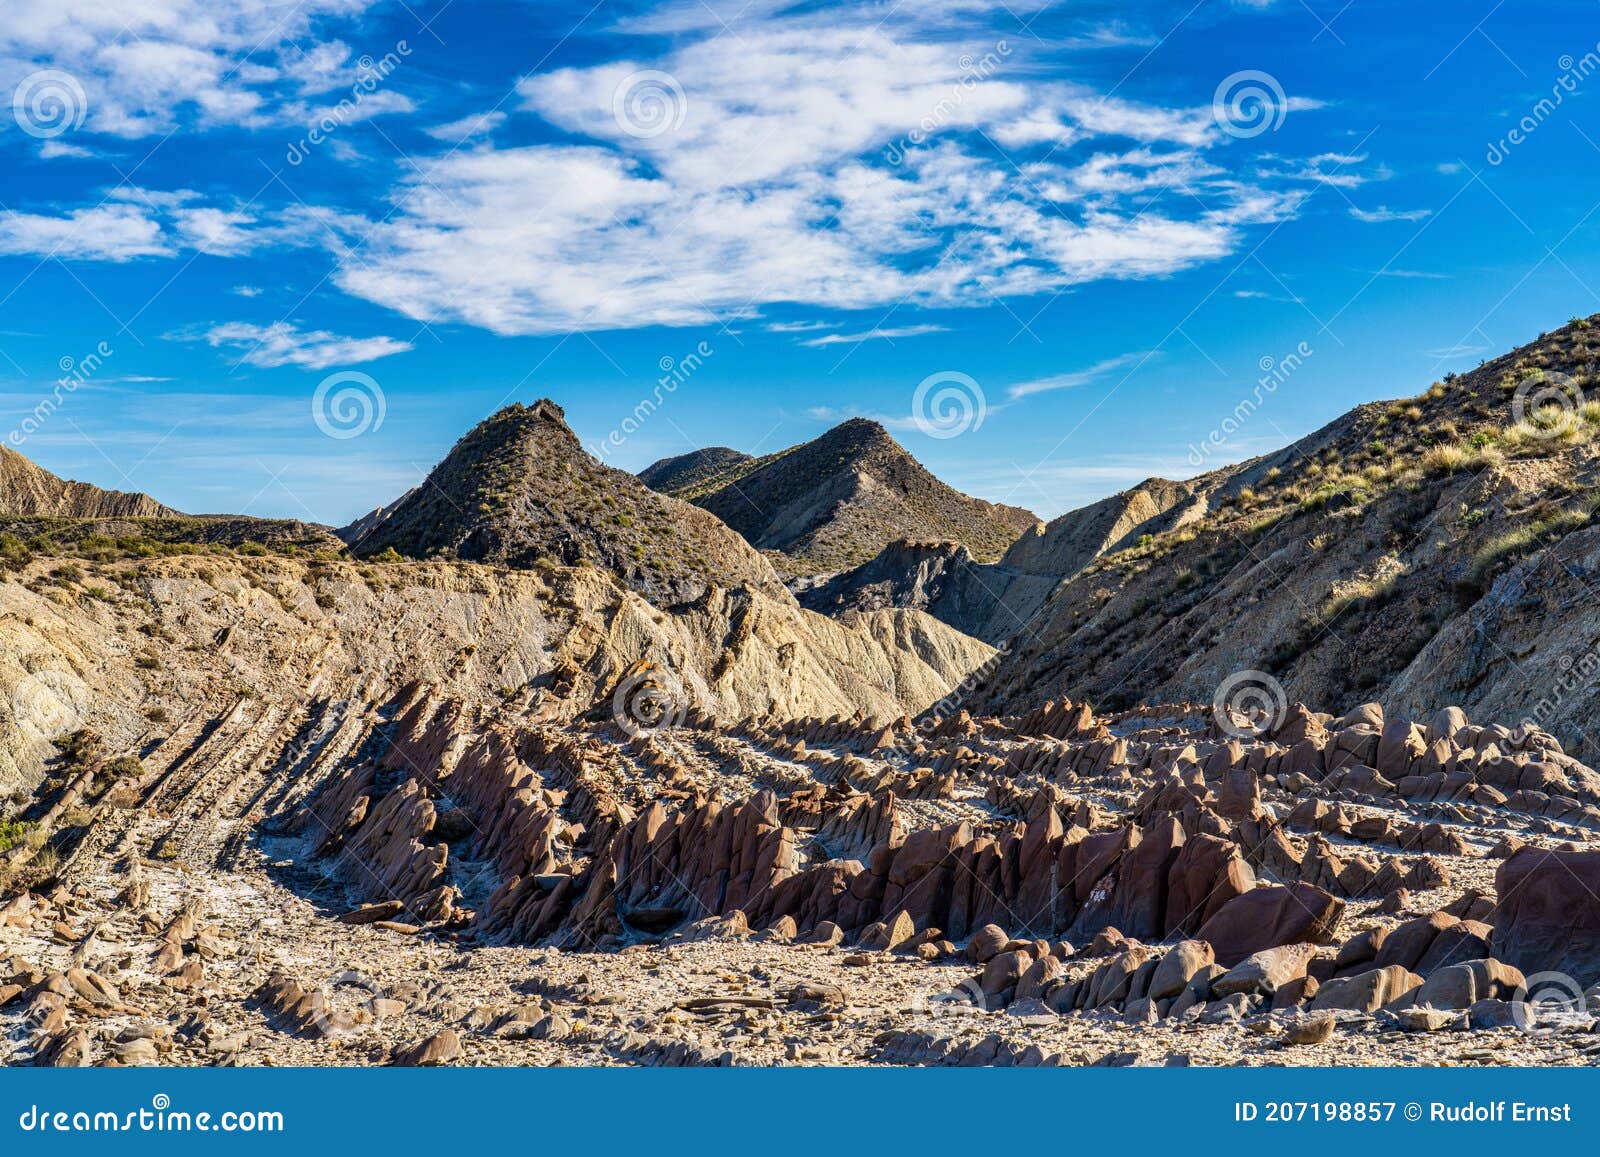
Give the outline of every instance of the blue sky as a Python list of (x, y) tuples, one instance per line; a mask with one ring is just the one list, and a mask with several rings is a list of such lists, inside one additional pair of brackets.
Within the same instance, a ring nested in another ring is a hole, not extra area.
[[(555, 397), (583, 440), (628, 470), (707, 444), (764, 452), (807, 439), (852, 413), (881, 418), (913, 453), (958, 488), (1053, 515), (1156, 475), (1178, 477), (1279, 446), (1362, 401), (1407, 394), (1600, 306), (1600, 3), (1205, 0), (1199, 4), (944, 0), (848, 4), (739, 0), (602, 4), (457, 0), (142, 0), (129, 20), (93, 0), (8, 0), (0, 57), (0, 254), (0, 438), (60, 475), (155, 495), (178, 508), (345, 521), (413, 485), (471, 424), (510, 401)], [(1236, 430), (1226, 419), (1271, 374), (1265, 403)]]

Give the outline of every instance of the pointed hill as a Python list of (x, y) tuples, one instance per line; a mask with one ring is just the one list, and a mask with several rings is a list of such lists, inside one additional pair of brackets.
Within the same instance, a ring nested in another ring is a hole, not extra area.
[(783, 553), (792, 569), (803, 574), (836, 571), (862, 565), (896, 540), (937, 538), (960, 542), (979, 560), (997, 560), (1018, 536), (1038, 523), (1035, 515), (1020, 508), (993, 504), (964, 495), (937, 479), (890, 436), (879, 422), (853, 418), (811, 441), (771, 455), (735, 461), (719, 471), (674, 484), (669, 459), (646, 470), (664, 489), (716, 515), (758, 548)]
[(368, 557), (391, 550), (403, 557), (459, 559), (523, 568), (542, 564), (593, 565), (613, 572), (628, 586), (658, 605), (669, 606), (699, 598), (711, 585), (747, 585), (781, 593), (781, 585), (769, 563), (737, 535), (701, 509), (650, 489), (632, 475), (599, 463), (584, 450), (556, 404), (545, 399), (531, 406), (513, 405), (491, 416), (462, 438), (422, 484), (369, 522), (350, 544), (356, 555)]
[(16, 518), (135, 518), (176, 516), (176, 512), (144, 494), (107, 490), (85, 483), (61, 479), (9, 447), (0, 447), (0, 516)]

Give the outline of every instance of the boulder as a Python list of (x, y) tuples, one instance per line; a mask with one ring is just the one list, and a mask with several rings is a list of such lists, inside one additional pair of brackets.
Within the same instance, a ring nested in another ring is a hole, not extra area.
[(996, 997), (1015, 987), (1033, 962), (1030, 954), (1020, 950), (1011, 950), (992, 957), (984, 967), (979, 979), (980, 988), (986, 997)]
[(1315, 953), (1315, 946), (1308, 944), (1289, 944), (1263, 950), (1251, 955), (1213, 982), (1212, 992), (1215, 997), (1226, 997), (1238, 993), (1271, 997), (1279, 988), (1306, 976), (1306, 967)]
[(1600, 979), (1600, 857), (1600, 852), (1563, 852), (1523, 847), (1501, 863), (1495, 874), (1497, 901), (1492, 956), (1527, 973), (1553, 971), (1567, 974), (1585, 988)]
[(1199, 940), (1185, 940), (1177, 944), (1162, 957), (1156, 967), (1149, 985), (1148, 996), (1156, 1001), (1177, 997), (1201, 969), (1214, 962), (1214, 954), (1210, 944)]
[(1310, 1005), (1310, 1011), (1348, 1011), (1371, 1013), (1410, 992), (1421, 983), (1421, 978), (1397, 965), (1389, 965), (1349, 977), (1335, 978), (1321, 985)]
[(1196, 935), (1212, 945), (1216, 960), (1225, 967), (1231, 967), (1256, 952), (1286, 944), (1330, 944), (1345, 907), (1344, 902), (1324, 890), (1308, 884), (1297, 883), (1285, 886), (1277, 885), (1253, 889), (1229, 901), (1209, 919)]
[(462, 1056), (461, 1040), (453, 1029), (446, 1028), (409, 1049), (397, 1054), (394, 1065), (406, 1067), (430, 1067), (448, 1064)]
[(1003, 929), (993, 924), (987, 924), (975, 931), (969, 940), (966, 949), (967, 958), (974, 964), (982, 965), (1004, 950), (1009, 938)]
[(1324, 1043), (1330, 1040), (1338, 1019), (1330, 1015), (1308, 1017), (1292, 1024), (1285, 1033), (1284, 1041), (1292, 1046), (1310, 1046)]

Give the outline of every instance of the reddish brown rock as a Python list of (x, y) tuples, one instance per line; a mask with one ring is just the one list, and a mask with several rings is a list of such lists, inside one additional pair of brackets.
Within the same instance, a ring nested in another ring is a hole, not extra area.
[(1526, 847), (1514, 852), (1496, 871), (1497, 910), (1494, 917), (1493, 956), (1529, 974), (1548, 971), (1563, 972), (1585, 987), (1600, 980), (1600, 899), (1600, 852), (1558, 852)]
[(1302, 943), (1319, 945), (1331, 943), (1345, 906), (1343, 901), (1316, 887), (1304, 884), (1257, 888), (1228, 902), (1200, 928), (1196, 937), (1212, 944), (1219, 964), (1229, 968), (1256, 952), (1286, 944)]

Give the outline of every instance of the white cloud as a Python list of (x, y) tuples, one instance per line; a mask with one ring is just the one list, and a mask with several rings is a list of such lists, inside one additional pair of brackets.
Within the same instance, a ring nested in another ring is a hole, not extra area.
[(764, 328), (769, 332), (780, 333), (799, 333), (812, 332), (834, 328), (834, 323), (822, 321), (795, 321), (793, 322), (775, 322), (767, 324)]
[(476, 137), (490, 135), (504, 123), (507, 118), (505, 113), (497, 110), (465, 117), (445, 124), (432, 127), (425, 130), (429, 136), (450, 144), (457, 144)]
[(275, 104), (287, 89), (316, 92), (354, 84), (358, 74), (348, 46), (317, 40), (317, 34), (326, 20), (360, 16), (376, 0), (299, 0), (294, 4), (264, 4), (256, 0), (139, 0), (135, 3), (108, 4), (101, 0), (7, 0), (4, 23), (0, 25), (0, 88), (7, 93), (43, 68), (66, 72), (74, 78), (86, 99), (83, 130), (130, 138), (144, 137), (192, 120), (200, 124), (262, 124), (282, 117)]
[(1016, 399), (1040, 393), (1083, 386), (1114, 372), (1128, 367), (1130, 374), (1156, 355), (1155, 350), (1129, 353), (1103, 360), (1085, 369), (1052, 375), (1027, 381), (1010, 386), (1007, 391), (1009, 398)]
[(97, 207), (77, 209), (60, 216), (0, 210), (0, 255), (21, 255), (68, 260), (99, 260), (119, 262), (146, 257), (167, 257), (176, 252), (158, 220), (147, 207), (113, 201)]
[(57, 139), (47, 139), (42, 141), (39, 150), (39, 156), (43, 159), (58, 159), (62, 158), (79, 159), (93, 158), (96, 154), (90, 149), (64, 142)]
[(1391, 268), (1372, 271), (1372, 276), (1404, 279), (1427, 280), (1442, 280), (1449, 279), (1449, 275), (1443, 273), (1422, 271), (1398, 268)]
[(946, 331), (946, 327), (938, 325), (919, 324), (899, 327), (875, 328), (869, 331), (847, 334), (831, 334), (803, 341), (799, 344), (810, 347), (822, 347), (845, 344), (852, 345), (874, 340), (889, 340), (919, 336)]
[(248, 285), (238, 285), (233, 288), (232, 292), (239, 296), (247, 298), (254, 298), (260, 296), (262, 291), (259, 287)]
[(341, 220), (329, 211), (297, 207), (262, 218), (246, 210), (199, 204), (200, 195), (190, 190), (161, 191), (124, 185), (110, 192), (99, 205), (44, 213), (0, 210), (0, 253), (78, 260), (121, 262), (147, 257), (173, 257), (187, 251), (227, 257), (244, 255), (267, 246), (301, 246), (314, 240), (314, 227), (333, 231), (334, 236), (321, 238), (330, 244), (336, 239)]
[[(1208, 154), (1223, 139), (1208, 108), (1160, 108), (1048, 79), (1015, 48), (914, 27), (879, 28), (831, 8), (832, 23), (800, 17), (739, 17), (738, 33), (682, 42), (666, 56), (537, 73), (518, 86), (525, 107), (580, 141), (513, 148), (478, 147), (399, 169), (395, 207), (334, 275), (341, 289), (419, 319), (461, 321), (507, 335), (708, 323), (755, 316), (775, 304), (845, 308), (987, 305), (997, 297), (1050, 293), (1097, 279), (1164, 276), (1235, 252), (1244, 227), (1293, 215), (1309, 191), (1264, 186), (1227, 171)], [(1063, 142), (1093, 142), (1093, 157), (1066, 156), (1053, 148)], [(696, 24), (708, 12), (687, 7), (655, 15)]]
[(291, 365), (313, 370), (339, 365), (360, 364), (412, 349), (411, 343), (385, 337), (351, 338), (324, 331), (301, 331), (292, 323), (280, 322), (265, 326), (237, 322), (216, 325), (204, 334), (204, 340), (213, 348), (227, 347), (241, 351), (239, 361), (256, 367), (273, 368)]
[(1362, 210), (1352, 205), (1349, 209), (1350, 215), (1357, 220), (1366, 223), (1386, 223), (1398, 221), (1414, 222), (1422, 220), (1431, 215), (1432, 210), (1426, 209), (1408, 210), (1404, 211), (1391, 209), (1381, 205), (1375, 210)]

